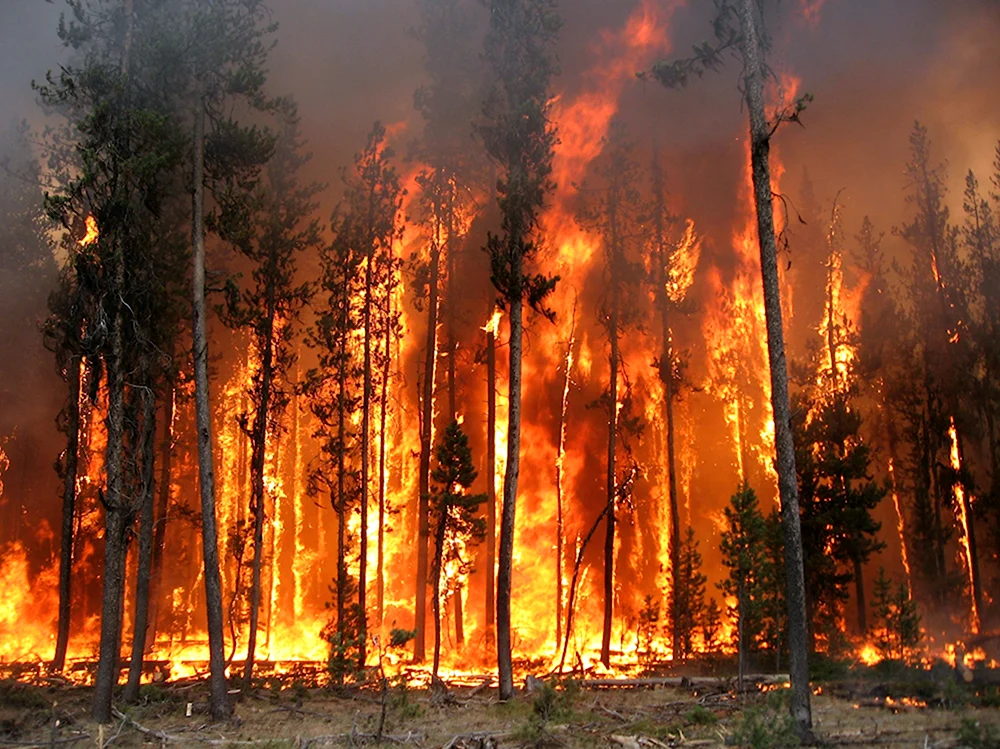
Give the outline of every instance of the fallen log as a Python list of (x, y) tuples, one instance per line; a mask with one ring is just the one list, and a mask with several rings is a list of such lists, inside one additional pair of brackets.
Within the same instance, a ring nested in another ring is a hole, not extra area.
[[(666, 687), (691, 688), (714, 687), (728, 687), (734, 683), (736, 679), (729, 677), (648, 677), (626, 678), (595, 678), (579, 680), (581, 688), (594, 689), (617, 688), (643, 688)], [(752, 675), (744, 678), (745, 682), (761, 685), (780, 685), (788, 683), (789, 679), (787, 674), (775, 675)]]

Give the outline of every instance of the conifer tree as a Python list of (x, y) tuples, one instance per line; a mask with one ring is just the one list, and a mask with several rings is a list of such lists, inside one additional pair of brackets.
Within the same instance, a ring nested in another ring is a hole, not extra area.
[(289, 107), (274, 154), (264, 172), (264, 179), (250, 191), (232, 191), (220, 196), (220, 213), (215, 223), (222, 238), (232, 243), (251, 264), (249, 282), (241, 285), (235, 278), (227, 286), (226, 322), (233, 327), (248, 330), (257, 363), (248, 391), (249, 411), (237, 416), (250, 441), (250, 514), (253, 524), (253, 553), (248, 646), (244, 669), (244, 688), (251, 689), (259, 618), (262, 572), (264, 561), (264, 523), (267, 510), (264, 476), (268, 438), (284, 429), (282, 419), (291, 397), (290, 372), (296, 358), (293, 343), (300, 314), (311, 293), (310, 284), (296, 283), (298, 257), (319, 245), (319, 224), (313, 216), (319, 185), (299, 185), (296, 172), (310, 159), (303, 151), (294, 109)]
[(500, 699), (507, 700), (514, 696), (510, 630), (513, 547), (519, 468), (524, 305), (552, 317), (543, 304), (557, 281), (530, 271), (530, 264), (538, 250), (534, 238), (540, 210), (551, 184), (552, 149), (556, 135), (548, 117), (551, 99), (550, 82), (557, 69), (551, 47), (562, 24), (553, 0), (489, 0), (490, 28), (486, 38), (486, 58), (497, 76), (484, 105), (485, 122), (478, 128), (488, 154), (498, 168), (497, 199), (503, 216), (501, 233), (488, 237), (487, 246), (491, 263), (491, 280), (510, 315), (508, 457), (504, 479), (497, 582), (497, 640)]
[(605, 495), (607, 504), (604, 567), (604, 612), (601, 658), (606, 668), (610, 663), (610, 651), (615, 585), (615, 549), (616, 499), (623, 479), (619, 472), (618, 447), (625, 433), (632, 425), (623, 415), (622, 403), (630, 401), (629, 378), (621, 352), (621, 340), (639, 324), (640, 307), (633, 302), (637, 299), (641, 277), (641, 266), (637, 259), (637, 244), (640, 234), (641, 218), (638, 213), (641, 205), (638, 193), (638, 166), (631, 156), (632, 148), (623, 129), (619, 125), (605, 142), (607, 162), (600, 170), (598, 184), (585, 184), (583, 191), (593, 195), (582, 210), (579, 219), (580, 225), (597, 235), (603, 244), (605, 259), (604, 268), (605, 292), (599, 303), (598, 318), (607, 335), (609, 368), (608, 386), (601, 400), (607, 415), (608, 428)]
[[(453, 420), (443, 433), (436, 449), (436, 466), (432, 474), (434, 489), (430, 498), (432, 522), (434, 526), (433, 603), (435, 630), (432, 678), (437, 679), (441, 647), (441, 584), (445, 565), (457, 565), (460, 574), (467, 574), (471, 563), (463, 557), (463, 552), (485, 538), (486, 523), (479, 513), (480, 506), (485, 500), (485, 494), (472, 495), (467, 493), (477, 477), (468, 440), (457, 421)], [(461, 595), (461, 589), (452, 590), (453, 595)]]
[(673, 577), (673, 585), (676, 589), (676, 594), (671, 597), (669, 609), (670, 626), (674, 660), (687, 660), (694, 652), (693, 644), (695, 635), (704, 624), (705, 618), (705, 604), (704, 599), (707, 577), (701, 572), (702, 560), (693, 528), (689, 526), (679, 548), (679, 565)]

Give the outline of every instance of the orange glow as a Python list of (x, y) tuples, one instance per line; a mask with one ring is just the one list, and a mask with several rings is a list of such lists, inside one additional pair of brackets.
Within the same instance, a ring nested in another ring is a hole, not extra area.
[[(954, 487), (954, 498), (962, 531), (960, 541), (965, 558), (965, 564), (969, 582), (970, 611), (972, 631), (976, 634), (980, 628), (980, 616), (974, 592), (975, 585), (973, 568), (974, 564), (970, 540), (970, 529), (966, 503), (972, 504), (972, 497), (966, 497), (966, 490), (961, 482), (957, 481)], [(954, 415), (950, 418), (949, 435), (951, 442), (950, 456), (952, 469), (958, 474), (962, 468), (958, 436)]]
[(79, 240), (78, 244), (82, 247), (86, 247), (95, 243), (99, 238), (99, 229), (96, 217), (89, 215), (86, 218), (86, 232), (84, 237)]

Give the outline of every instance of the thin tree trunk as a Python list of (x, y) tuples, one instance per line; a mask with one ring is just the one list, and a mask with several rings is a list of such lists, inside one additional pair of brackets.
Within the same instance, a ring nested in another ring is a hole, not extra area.
[[(516, 508), (519, 468), (521, 405), (521, 384), (523, 333), (523, 300), (518, 292), (510, 301), (508, 453), (504, 479), (497, 579), (497, 637), (499, 696), (501, 700), (510, 700), (514, 695), (511, 638), (511, 586)], [(511, 262), (511, 277), (520, 281), (523, 273), (523, 260), (516, 250)]]
[(867, 633), (866, 598), (863, 574), (863, 567), (862, 560), (858, 557), (853, 560), (857, 613), (859, 634), (864, 635)]
[(584, 554), (588, 546), (609, 508), (606, 504), (578, 548), (570, 583), (566, 612), (565, 636), (563, 642), (558, 672), (562, 673), (568, 649), (568, 642), (571, 637), (578, 577), (581, 567)]
[(557, 506), (556, 529), (556, 647), (562, 640), (562, 621), (564, 596), (563, 585), (563, 573), (565, 536), (565, 517), (563, 487), (563, 472), (566, 443), (567, 414), (572, 372), (576, 330), (576, 307), (574, 302), (571, 324), (570, 336), (564, 361), (564, 381), (560, 412), (559, 431), (559, 441), (556, 465), (556, 484)]
[[(974, 511), (969, 489), (963, 485), (961, 501), (966, 527), (963, 531), (967, 534), (967, 548), (972, 600), (973, 600), (973, 632), (979, 634), (983, 609), (983, 598), (977, 546)], [(958, 463), (960, 467), (965, 465), (965, 453), (962, 439), (956, 428), (956, 434), (955, 438), (957, 447)]]
[[(601, 661), (605, 667), (610, 667), (610, 648), (613, 620), (614, 588), (614, 572), (615, 504), (617, 491), (616, 478), (617, 410), (619, 364), (618, 297), (616, 273), (612, 268), (612, 306), (610, 328), (610, 343), (611, 347), (610, 362), (607, 457), (606, 476), (606, 530), (604, 556), (604, 610), (601, 655)], [(616, 262), (614, 255), (611, 259), (612, 267)]]
[(392, 313), (391, 296), (386, 294), (384, 358), (382, 370), (380, 401), (379, 453), (378, 535), (377, 540), (377, 620), (380, 628), (384, 622), (384, 595), (385, 579), (384, 572), (385, 540), (387, 472), (387, 447), (386, 443), (388, 419), (388, 388), (391, 364), (391, 348), (392, 326), (390, 322)]
[(366, 269), (364, 307), (364, 348), (362, 410), (362, 435), (360, 507), (360, 535), (358, 601), (359, 610), (358, 655), (358, 668), (363, 669), (366, 661), (367, 619), (366, 596), (367, 590), (368, 504), (370, 485), (370, 456), (372, 381), (372, 313), (374, 278), (374, 265), (376, 261), (374, 241), (369, 245)]
[(155, 645), (160, 608), (162, 601), (162, 580), (165, 545), (165, 538), (171, 491), (173, 442), (174, 391), (173, 382), (168, 382), (166, 400), (164, 406), (164, 432), (160, 450), (160, 476), (158, 484), (158, 495), (153, 530), (153, 552), (150, 579), (150, 606), (146, 638), (146, 647), (149, 651)]
[(217, 529), (208, 364), (207, 315), (205, 296), (204, 193), (205, 124), (204, 100), (199, 96), (196, 103), (194, 135), (193, 202), (193, 349), (198, 446), (204, 574), (210, 659), (210, 677), (211, 685), (210, 712), (213, 720), (224, 720), (231, 716), (225, 671), (222, 598)]
[(275, 307), (273, 283), (269, 281), (266, 317), (264, 335), (257, 342), (262, 345), (259, 400), (256, 407), (251, 432), (251, 509), (254, 526), (254, 552), (250, 598), (248, 645), (243, 672), (243, 686), (246, 693), (251, 690), (259, 621), (264, 550), (265, 491), (264, 482), (268, 426), (273, 376), (273, 350)]
[(805, 593), (800, 515), (785, 352), (769, 164), (770, 128), (765, 116), (763, 92), (764, 70), (756, 17), (757, 5), (754, 0), (741, 0), (740, 4), (746, 99), (750, 118), (752, 172), (758, 227), (771, 379), (772, 406), (775, 425), (776, 460), (786, 548), (787, 596), (790, 656), (791, 712), (802, 740), (810, 740), (812, 723), (808, 663), (808, 641), (805, 606)]
[(441, 640), (441, 630), (440, 583), (447, 518), (447, 509), (441, 506), (437, 526), (435, 532), (435, 545), (433, 569), (433, 597), (432, 602), (434, 625), (434, 643), (432, 677), (432, 681), (437, 680), (440, 660)]
[[(338, 646), (343, 647), (346, 641), (347, 631), (345, 618), (346, 610), (346, 597), (348, 578), (348, 569), (346, 557), (346, 477), (347, 466), (346, 461), (347, 440), (346, 429), (346, 396), (347, 392), (348, 332), (345, 328), (338, 331), (340, 348), (340, 365), (338, 379), (338, 437), (340, 442), (337, 453), (337, 494), (332, 503), (337, 515), (337, 587), (336, 600), (337, 620), (336, 631), (339, 638)], [(345, 274), (342, 291), (341, 308), (348, 314), (350, 302), (350, 278)]]
[(155, 393), (147, 377), (147, 387), (143, 388), (140, 395), (142, 403), (141, 486), (142, 496), (141, 500), (139, 550), (131, 659), (124, 697), (126, 704), (138, 701), (144, 654), (146, 650), (150, 602), (150, 584), (153, 549), (153, 539), (155, 476), (156, 402)]
[[(679, 504), (676, 477), (675, 444), (675, 430), (673, 406), (674, 396), (672, 334), (670, 326), (670, 300), (667, 291), (669, 257), (667, 252), (666, 229), (664, 218), (666, 207), (665, 186), (658, 153), (653, 160), (653, 188), (656, 207), (654, 222), (654, 231), (657, 253), (657, 296), (661, 321), (662, 347), (660, 366), (660, 377), (664, 387), (664, 408), (667, 436), (668, 497), (670, 521), (668, 548), (671, 572), (670, 610), (678, 611), (678, 594), (677, 575), (680, 565), (680, 537)], [(671, 617), (671, 647), (676, 654), (679, 633), (677, 622)]]
[(66, 422), (67, 444), (63, 469), (63, 498), (60, 555), (58, 621), (56, 647), (51, 669), (59, 674), (64, 668), (69, 638), (72, 609), (72, 575), (74, 540), (74, 523), (76, 507), (76, 489), (80, 427), (80, 404), (82, 380), (81, 370), (85, 367), (85, 359), (72, 357), (67, 368), (68, 401), (66, 411)]
[(487, 548), (486, 581), (486, 630), (488, 639), (493, 642), (496, 634), (495, 595), (496, 553), (496, 375), (496, 335), (498, 324), (491, 319), (487, 331), (487, 415), (487, 531), (486, 544)]
[(441, 232), (438, 224), (430, 249), (430, 268), (427, 335), (425, 347), (424, 378), (422, 382), (420, 428), (421, 426), (418, 487), (418, 538), (415, 607), (415, 631), (413, 661), (419, 664), (425, 657), (426, 602), (428, 565), (430, 468), (434, 429), (433, 423), (438, 339), (437, 334), (439, 310), (440, 250)]

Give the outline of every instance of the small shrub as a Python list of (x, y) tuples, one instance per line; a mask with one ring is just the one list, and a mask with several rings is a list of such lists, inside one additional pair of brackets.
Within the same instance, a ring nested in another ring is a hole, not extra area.
[(740, 715), (735, 725), (731, 738), (733, 745), (747, 749), (779, 749), (798, 746), (799, 742), (794, 722), (791, 715), (783, 712), (779, 713), (769, 709), (754, 707), (746, 710)]
[(962, 723), (957, 738), (960, 747), (967, 749), (1000, 749), (1000, 733), (994, 725), (982, 725), (980, 722), (967, 717)]
[(685, 718), (689, 723), (702, 726), (714, 724), (719, 720), (715, 713), (701, 705), (697, 705), (685, 714)]

